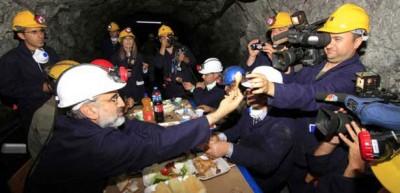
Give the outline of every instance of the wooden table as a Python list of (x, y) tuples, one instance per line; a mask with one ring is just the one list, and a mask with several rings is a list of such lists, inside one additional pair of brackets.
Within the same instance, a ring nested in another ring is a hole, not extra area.
[[(222, 175), (212, 178), (208, 180), (202, 181), (206, 187), (207, 193), (253, 193), (253, 192), (249, 185), (244, 178), (241, 173), (239, 169), (235, 166), (234, 166), (226, 173)], [(139, 190), (135, 192), (143, 192), (144, 190), (144, 186), (141, 178), (139, 177), (135, 179), (139, 180)]]
[[(208, 180), (202, 181), (207, 189), (207, 193), (253, 193), (253, 191), (240, 171), (236, 166), (233, 166), (228, 172), (222, 175), (212, 178)], [(165, 115), (165, 122), (179, 121), (180, 116), (175, 113), (176, 112), (172, 112)], [(144, 192), (144, 187), (143, 182), (141, 177), (135, 177), (139, 182), (138, 187), (139, 185), (139, 190), (135, 192)], [(141, 110), (141, 106), (137, 106), (132, 110), (139, 111)], [(189, 102), (184, 100), (182, 104), (190, 104)]]

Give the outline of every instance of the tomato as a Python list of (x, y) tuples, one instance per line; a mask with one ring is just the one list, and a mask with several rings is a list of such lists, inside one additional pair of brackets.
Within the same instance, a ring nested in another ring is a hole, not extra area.
[(160, 171), (161, 174), (165, 176), (168, 176), (170, 172), (168, 168), (167, 167), (163, 167)]

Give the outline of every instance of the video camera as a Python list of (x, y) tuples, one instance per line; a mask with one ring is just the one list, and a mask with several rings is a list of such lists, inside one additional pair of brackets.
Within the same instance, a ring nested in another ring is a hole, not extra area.
[(336, 93), (318, 93), (316, 99), (320, 101), (331, 102), (337, 102), (342, 103), (349, 112), (348, 114), (340, 112), (334, 112), (324, 108), (319, 111), (317, 116), (316, 125), (319, 131), (328, 138), (338, 133), (348, 133), (344, 125), (352, 120), (356, 120), (368, 127), (368, 131), (364, 131), (359, 134), (360, 147), (363, 158), (368, 161), (379, 162), (388, 159), (396, 154), (396, 152), (400, 152), (400, 102), (397, 96), (393, 93), (387, 92), (379, 89), (380, 83), (380, 76), (371, 72), (361, 72), (356, 74), (357, 77), (356, 92), (358, 96)]
[(272, 37), (272, 40), (275, 45), (286, 43), (289, 45), (288, 49), (275, 52), (272, 56), (272, 66), (284, 72), (289, 66), (300, 63), (304, 65), (311, 66), (320, 63), (325, 58), (325, 54), (323, 48), (330, 43), (331, 39), (329, 34), (321, 32), (316, 32), (317, 29), (322, 26), (323, 23), (325, 23), (326, 19), (321, 20), (309, 25), (304, 11), (298, 11), (291, 15), (293, 26), (289, 28), (289, 30), (276, 35)]

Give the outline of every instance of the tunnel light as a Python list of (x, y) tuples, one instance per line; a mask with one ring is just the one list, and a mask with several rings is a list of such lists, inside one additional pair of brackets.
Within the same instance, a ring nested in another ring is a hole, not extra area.
[(136, 21), (136, 23), (145, 24), (160, 24), (163, 22), (159, 21), (142, 21), (138, 20), (140, 21)]

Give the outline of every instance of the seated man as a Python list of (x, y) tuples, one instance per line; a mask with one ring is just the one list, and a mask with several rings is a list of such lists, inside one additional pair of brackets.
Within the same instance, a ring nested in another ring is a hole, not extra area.
[(198, 107), (203, 109), (207, 112), (211, 112), (215, 110), (218, 106), (220, 102), (224, 97), (224, 93), (225, 93), (224, 89), (217, 84), (218, 81), (221, 77), (221, 72), (223, 71), (223, 67), (221, 63), (218, 58), (208, 58), (202, 65), (202, 67), (199, 73), (202, 74), (203, 82), (198, 82), (195, 86), (189, 82), (184, 82), (183, 85), (186, 89), (193, 93), (193, 97), (195, 102)]
[(210, 136), (210, 126), (235, 109), (243, 98), (237, 86), (221, 103), (219, 108), (214, 112), (202, 117), (165, 129), (159, 125), (133, 120), (126, 121), (122, 111), (125, 105), (117, 91), (126, 85), (120, 78), (118, 74), (108, 72), (102, 68), (91, 64), (82, 64), (68, 70), (59, 78), (57, 86), (58, 107), (63, 108), (71, 107), (69, 115), (57, 117), (52, 137), (44, 148), (27, 182), (26, 192), (54, 193), (61, 192), (92, 192), (102, 193), (109, 178), (120, 174), (137, 172), (147, 166), (176, 156), (208, 140)]
[[(284, 186), (286, 181), (291, 173), (293, 152), (293, 145), (294, 133), (291, 120), (287, 118), (279, 116), (279, 112), (275, 109), (267, 106), (267, 95), (263, 94), (257, 95), (253, 95), (249, 93), (247, 96), (247, 101), (250, 107), (244, 111), (238, 123), (232, 128), (227, 130), (223, 133), (213, 136), (208, 144), (209, 148), (206, 153), (212, 157), (219, 157), (226, 156), (234, 163), (247, 167), (254, 178), (264, 192), (279, 192)], [(261, 66), (254, 69), (253, 72), (262, 72), (265, 76), (269, 73), (269, 81), (282, 83), (282, 77), (280, 73), (271, 67), (265, 66)], [(278, 76), (270, 76), (275, 73)]]

